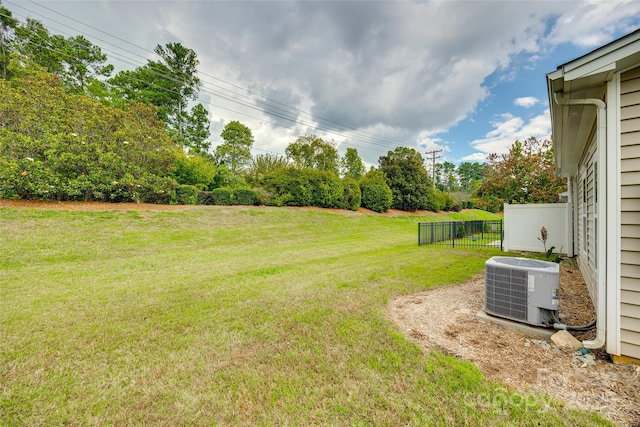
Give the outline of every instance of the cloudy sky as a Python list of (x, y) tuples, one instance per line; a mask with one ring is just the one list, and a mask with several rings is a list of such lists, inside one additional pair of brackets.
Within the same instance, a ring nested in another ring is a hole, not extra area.
[(545, 75), (563, 64), (640, 27), (640, 1), (427, 1), (98, 1), (43, 1), (1, 0), (20, 21), (30, 16), (43, 22), (51, 32), (68, 36), (82, 34), (103, 49), (117, 69), (135, 68), (154, 58), (153, 47), (177, 41), (197, 52), (202, 85), (200, 101), (209, 109), (213, 144), (220, 143), (219, 133), (228, 121), (238, 120), (251, 128), (255, 138), (255, 154), (283, 153), (286, 146), (300, 135), (314, 133), (337, 144), (340, 152), (354, 146), (367, 163), (377, 165), (377, 158), (400, 144), (424, 152), (440, 149), (440, 161), (483, 161), (490, 152), (503, 152), (517, 139), (549, 137), (550, 129)]

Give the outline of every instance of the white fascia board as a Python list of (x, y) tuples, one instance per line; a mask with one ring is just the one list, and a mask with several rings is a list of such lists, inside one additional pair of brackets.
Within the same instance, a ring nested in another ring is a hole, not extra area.
[(563, 77), (564, 75), (564, 70), (563, 68), (559, 68), (553, 72), (547, 73), (548, 84), (550, 88), (551, 82)]
[(570, 81), (586, 77), (615, 70), (617, 66), (617, 62), (612, 62), (606, 63), (603, 57), (602, 61), (595, 61), (584, 66), (570, 71), (565, 71), (564, 78), (565, 81)]
[(617, 66), (617, 62), (640, 51), (640, 33), (636, 33), (631, 41), (624, 38), (601, 50), (600, 49), (568, 63), (562, 66), (558, 71), (562, 72), (561, 76), (567, 81), (573, 80), (603, 72), (615, 70)]

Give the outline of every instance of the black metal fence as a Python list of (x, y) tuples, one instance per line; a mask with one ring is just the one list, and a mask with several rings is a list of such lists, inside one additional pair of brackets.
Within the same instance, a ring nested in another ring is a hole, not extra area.
[(433, 222), (420, 222), (418, 225), (418, 241), (419, 245), (435, 245), (465, 248), (470, 247), (494, 247), (503, 249), (503, 240), (504, 236), (502, 220), (477, 220), (473, 221)]

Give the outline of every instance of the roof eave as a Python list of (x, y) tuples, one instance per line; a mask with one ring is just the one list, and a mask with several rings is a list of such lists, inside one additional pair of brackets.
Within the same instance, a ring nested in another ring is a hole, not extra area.
[(561, 93), (565, 99), (604, 98), (606, 84), (617, 70), (622, 69), (640, 58), (640, 29), (630, 34), (563, 65), (546, 75), (551, 118), (552, 136), (557, 174), (565, 177), (577, 175), (579, 158), (590, 136), (595, 119), (595, 112), (591, 107), (571, 106), (561, 106), (554, 101), (554, 93)]

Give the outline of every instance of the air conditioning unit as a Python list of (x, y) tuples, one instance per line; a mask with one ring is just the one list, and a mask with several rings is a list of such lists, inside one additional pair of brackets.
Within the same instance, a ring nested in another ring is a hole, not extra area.
[(495, 256), (485, 262), (485, 302), (484, 311), (489, 314), (537, 326), (547, 326), (556, 322), (558, 318), (559, 264), (555, 263), (524, 258)]

